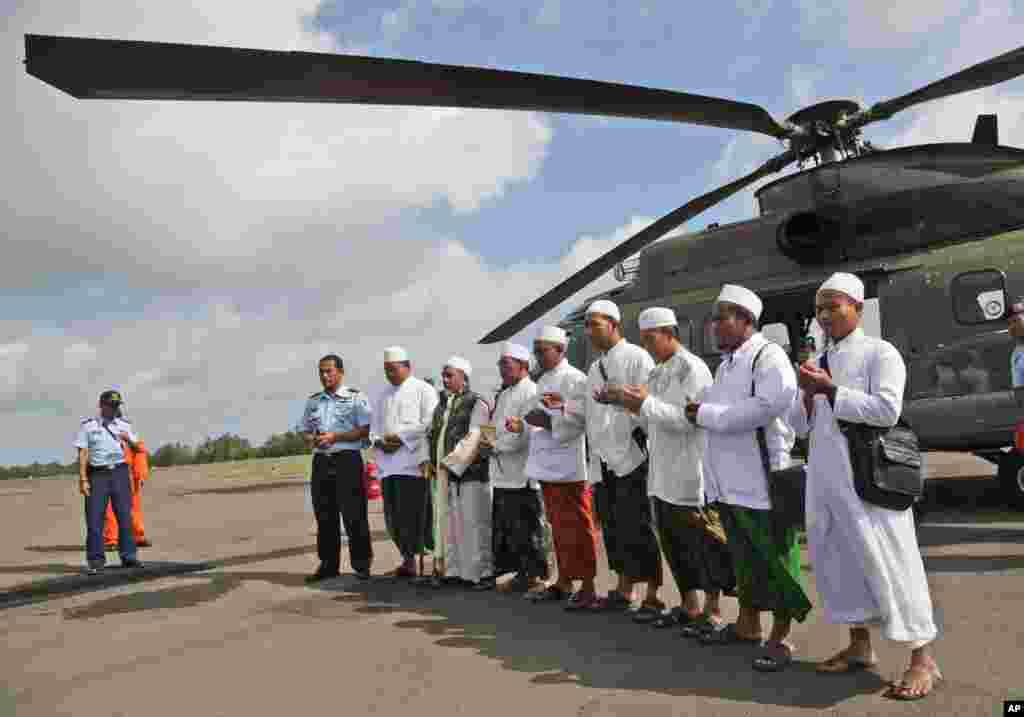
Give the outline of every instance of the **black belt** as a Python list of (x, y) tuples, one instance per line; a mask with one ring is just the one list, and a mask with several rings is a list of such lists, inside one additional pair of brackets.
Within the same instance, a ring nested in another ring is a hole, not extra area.
[(119, 467), (127, 465), (125, 462), (121, 462), (112, 465), (98, 466), (91, 465), (87, 467), (91, 471), (112, 471)]

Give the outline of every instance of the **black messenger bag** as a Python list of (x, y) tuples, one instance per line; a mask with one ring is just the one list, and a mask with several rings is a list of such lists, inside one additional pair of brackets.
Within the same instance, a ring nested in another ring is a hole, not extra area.
[[(780, 535), (791, 527), (805, 530), (806, 465), (800, 464), (778, 470), (772, 470), (767, 445), (765, 427), (757, 427), (756, 435), (762, 462), (766, 476), (774, 526)], [(758, 352), (752, 363), (752, 377), (761, 353), (763, 346)], [(756, 386), (752, 383), (751, 396), (756, 395)]]
[[(889, 509), (901, 511), (909, 508), (923, 497), (924, 481), (921, 455), (917, 435), (901, 419), (892, 428), (883, 428), (837, 420), (840, 430), (847, 440), (855, 490), (858, 496), (866, 502)], [(822, 355), (821, 367), (828, 371), (827, 353)]]

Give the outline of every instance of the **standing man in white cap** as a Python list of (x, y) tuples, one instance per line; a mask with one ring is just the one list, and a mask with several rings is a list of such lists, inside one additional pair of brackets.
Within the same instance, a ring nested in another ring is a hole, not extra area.
[[(610, 569), (617, 574), (617, 587), (594, 609), (623, 610), (632, 608), (635, 622), (649, 623), (658, 619), (666, 606), (657, 596), (662, 582), (662, 560), (651, 518), (650, 504), (647, 494), (648, 465), (645, 438), (636, 430), (641, 427), (638, 418), (615, 404), (623, 384), (645, 385), (654, 366), (651, 355), (622, 337), (620, 309), (610, 300), (597, 300), (585, 312), (585, 328), (598, 357), (589, 367), (586, 395), (567, 397), (550, 397), (544, 404), (552, 408), (564, 406), (567, 420), (585, 423), (594, 471), (600, 469), (604, 500), (600, 508), (600, 520)], [(646, 595), (639, 607), (634, 607), (636, 583), (647, 583)]]
[[(789, 467), (794, 431), (784, 421), (797, 394), (795, 371), (782, 347), (768, 341), (756, 328), (764, 306), (758, 296), (747, 288), (728, 284), (723, 286), (714, 308), (713, 321), (719, 348), (725, 353), (704, 399), (687, 404), (687, 418), (707, 431), (707, 444), (703, 464), (707, 501), (717, 502), (732, 554), (740, 606), (738, 623), (711, 627), (700, 638), (705, 645), (738, 642), (760, 643), (762, 639), (761, 612), (773, 612), (772, 631), (752, 667), (764, 671), (778, 671), (792, 662), (794, 649), (787, 641), (793, 619), (803, 622), (812, 607), (802, 585), (800, 549), (795, 528), (784, 529), (773, 521), (765, 462), (774, 470)], [(762, 456), (757, 431), (762, 430), (767, 457)]]
[(536, 404), (537, 386), (529, 377), (530, 353), (526, 347), (512, 343), (504, 343), (498, 364), (503, 384), (495, 399), (494, 426), (494, 441), (483, 443), (485, 453), (490, 456), (489, 466), (493, 495), (493, 551), (496, 577), (515, 572), (514, 580), (499, 586), (499, 590), (518, 591), (534, 593), (544, 589), (543, 581), (548, 578), (548, 565), (544, 546), (543, 511), (538, 482), (527, 478), (525, 472), (528, 455), (530, 431), (512, 432), (505, 426), (507, 418), (524, 415)]
[(416, 556), (433, 550), (433, 541), (430, 484), (422, 472), (421, 466), (428, 454), (425, 435), (438, 400), (436, 391), (427, 383), (411, 375), (411, 364), (405, 348), (394, 346), (384, 350), (384, 369), (388, 384), (375, 397), (371, 414), (370, 440), (375, 449), (381, 484), (383, 506), (387, 530), (401, 553), (403, 562), (393, 573), (394, 577), (407, 578), (417, 577)]
[[(566, 607), (592, 607), (598, 604), (595, 585), (596, 571), (596, 536), (584, 444), (583, 426), (563, 418), (561, 410), (547, 409), (538, 401), (526, 416), (512, 416), (506, 419), (506, 429), (514, 433), (530, 430), (529, 450), (525, 471), (526, 478), (540, 482), (546, 515), (551, 525), (558, 568), (558, 580), (541, 590), (525, 596), (535, 600), (565, 600), (575, 597)], [(564, 330), (554, 326), (546, 326), (540, 332), (534, 346), (541, 372), (536, 380), (538, 395), (578, 396), (585, 390), (586, 376), (565, 359), (568, 338)], [(573, 596), (573, 581), (581, 581), (581, 589)]]
[[(680, 342), (676, 316), (670, 308), (656, 307), (643, 310), (638, 321), (642, 343), (657, 363), (649, 378), (649, 385), (627, 385), (622, 387), (621, 404), (642, 419), (647, 426), (650, 461), (648, 490), (661, 547), (683, 599), (683, 604), (678, 610), (662, 615), (653, 623), (657, 627), (683, 626), (683, 636), (698, 637), (704, 630), (721, 624), (720, 596), (724, 592), (734, 592), (735, 578), (726, 538), (717, 510), (706, 505), (702, 464), (706, 440), (705, 431), (688, 421), (685, 414), (687, 404), (702, 397), (713, 381), (711, 372), (703, 360), (686, 349)], [(705, 599), (702, 607), (699, 592), (704, 592)]]
[(492, 527), (492, 499), (487, 458), (479, 454), (477, 447), (480, 437), (480, 428), (490, 421), (491, 408), (483, 397), (470, 390), (471, 365), (465, 358), (453, 356), (445, 363), (441, 375), (444, 386), (427, 434), (429, 449), (429, 465), (423, 469), (433, 469), (437, 488), (434, 493), (434, 527), (435, 559), (433, 585), (440, 587), (443, 577), (461, 581), (478, 590), (490, 589), (493, 585)]
[(807, 530), (811, 561), (828, 622), (850, 626), (850, 645), (818, 666), (819, 672), (842, 673), (873, 666), (877, 660), (872, 648), (869, 626), (880, 627), (885, 638), (907, 645), (911, 650), (910, 667), (886, 694), (895, 699), (919, 699), (927, 695), (941, 676), (929, 646), (937, 634), (926, 576), (917, 541), (912, 509), (894, 510), (866, 502), (856, 493), (847, 440), (840, 430), (839, 420), (885, 428), (894, 426), (900, 417), (906, 379), (906, 366), (897, 349), (887, 341), (867, 336), (860, 326), (865, 288), (858, 276), (837, 272), (821, 286), (816, 296), (816, 317), (827, 338), (825, 350), (816, 360), (799, 367), (800, 400), (793, 404), (792, 420), (799, 433), (811, 432), (807, 482)]

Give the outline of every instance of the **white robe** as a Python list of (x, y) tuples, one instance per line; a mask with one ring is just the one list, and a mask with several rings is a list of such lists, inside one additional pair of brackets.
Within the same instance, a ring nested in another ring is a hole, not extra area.
[(912, 510), (896, 511), (866, 503), (855, 492), (846, 439), (839, 431), (837, 419), (882, 427), (893, 426), (899, 418), (906, 379), (905, 363), (896, 349), (886, 341), (869, 337), (859, 328), (828, 350), (828, 364), (837, 390), (834, 409), (825, 396), (816, 396), (812, 416), (808, 421), (801, 390), (791, 412), (790, 421), (799, 435), (810, 434), (806, 505), (808, 545), (818, 591), (823, 600), (826, 620), (834, 624), (879, 625), (885, 638), (919, 647), (933, 640), (937, 633), (926, 576), (918, 544)]
[[(439, 479), (443, 477), (444, 483), (435, 494), (439, 498), (435, 504), (436, 540), (435, 557), (445, 560), (445, 574), (474, 582), (493, 574), (492, 527), (492, 487), (490, 482), (468, 482), (460, 484), (449, 480), (449, 472), (459, 476), (475, 461), (479, 451), (480, 427), (490, 421), (490, 408), (484, 399), (478, 399), (470, 418), (470, 430), (436, 468)], [(447, 425), (447, 413), (444, 426), (438, 437), (440, 456)]]

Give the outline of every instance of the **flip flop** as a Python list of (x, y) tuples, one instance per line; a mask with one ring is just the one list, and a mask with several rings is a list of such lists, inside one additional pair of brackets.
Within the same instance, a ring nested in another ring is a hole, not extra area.
[(608, 610), (608, 603), (607, 598), (599, 596), (595, 593), (576, 592), (569, 600), (564, 607), (565, 610), (571, 612), (602, 612)]
[(681, 625), (683, 620), (687, 618), (685, 611), (678, 607), (662, 612), (654, 621), (650, 623), (655, 629), (665, 629)]
[(763, 672), (777, 672), (782, 670), (793, 662), (793, 649), (781, 642), (769, 641), (765, 643), (762, 653), (754, 659), (752, 666), (755, 670)]
[(633, 602), (623, 594), (616, 590), (611, 590), (603, 600), (605, 601), (605, 609), (614, 611), (627, 610), (633, 607)]
[(643, 603), (639, 606), (628, 610), (630, 614), (632, 621), (638, 624), (649, 624), (658, 620), (663, 614), (667, 614), (666, 606), (659, 601), (658, 603)]
[(702, 645), (708, 645), (753, 644), (760, 644), (764, 641), (760, 638), (750, 638), (739, 635), (735, 623), (721, 623), (717, 625), (710, 625), (698, 638)]
[(523, 598), (533, 602), (564, 601), (570, 598), (567, 592), (555, 585), (549, 585), (544, 590), (535, 592), (528, 592), (524, 594)]
[(722, 623), (712, 623), (705, 615), (701, 614), (692, 617), (684, 613), (685, 617), (678, 620), (681, 627), (679, 637), (690, 639), (699, 639), (706, 632), (714, 628)]
[(870, 669), (877, 665), (877, 659), (865, 660), (859, 657), (847, 654), (848, 650), (844, 650), (831, 658), (821, 663), (816, 666), (816, 672), (823, 674), (842, 674)]
[(890, 699), (901, 701), (916, 701), (924, 698), (932, 693), (943, 679), (941, 672), (936, 668), (927, 669), (921, 668), (911, 668), (906, 672), (926, 672), (930, 680), (930, 684), (926, 690), (919, 694), (911, 694), (906, 691), (910, 688), (904, 684), (902, 679), (898, 682), (893, 684), (885, 691), (884, 696)]

